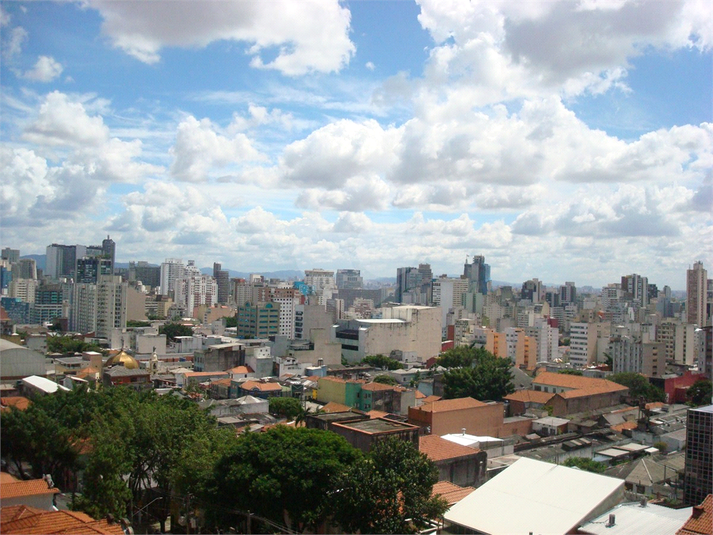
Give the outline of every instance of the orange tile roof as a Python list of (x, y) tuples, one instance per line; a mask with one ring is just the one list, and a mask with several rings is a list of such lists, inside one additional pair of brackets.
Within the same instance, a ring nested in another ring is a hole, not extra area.
[(18, 497), (60, 493), (59, 489), (55, 488), (49, 488), (47, 482), (42, 479), (36, 479), (34, 480), (18, 481), (0, 484), (0, 499), (14, 498)]
[(701, 504), (693, 507), (691, 516), (681, 528), (676, 533), (676, 535), (710, 535), (713, 531), (713, 495), (709, 493)]
[(636, 421), (631, 421), (627, 422), (623, 422), (623, 423), (611, 426), (610, 427), (611, 430), (621, 433), (625, 430), (631, 430), (636, 429), (638, 425)]
[(227, 375), (227, 372), (185, 372), (184, 374), (186, 378), (193, 377), (203, 377), (212, 376)]
[(650, 410), (658, 409), (663, 407), (666, 404), (662, 402), (652, 402), (645, 404), (645, 409)]
[(477, 407), (485, 406), (486, 404), (473, 398), (467, 397), (465, 398), (460, 398), (436, 401), (428, 403), (425, 403), (416, 409), (427, 412), (444, 412), (456, 410), (460, 410)]
[(230, 387), (231, 383), (231, 379), (229, 378), (221, 378), (223, 379), (218, 379), (211, 382), (211, 385), (226, 386)]
[(442, 399), (441, 396), (431, 395), (426, 397), (422, 399), (423, 404), (428, 403), (430, 403), (441, 400)]
[(323, 406), (321, 410), (326, 413), (350, 412), (352, 408), (346, 405), (335, 402), (329, 402)]
[(98, 369), (92, 366), (89, 366), (82, 369), (77, 372), (76, 377), (83, 379), (90, 375), (93, 375), (100, 372), (99, 371)]
[(266, 383), (254, 381), (246, 381), (240, 385), (240, 388), (244, 390), (252, 390), (256, 389), (263, 392), (283, 390), (279, 383)]
[(389, 385), (376, 382), (373, 382), (362, 385), (362, 390), (373, 391), (378, 391), (395, 390), (397, 387), (394, 385)]
[(584, 388), (566, 391), (556, 394), (566, 399), (602, 394), (606, 394), (629, 389), (621, 385), (617, 385), (617, 387), (603, 388), (598, 387)]
[(369, 415), (370, 419), (373, 419), (382, 418), (388, 415), (389, 413), (382, 411), (376, 410), (372, 410), (367, 412), (368, 416)]
[(449, 506), (451, 506), (458, 502), (476, 490), (474, 487), (462, 487), (447, 481), (440, 481), (433, 485), (432, 496), (440, 496), (446, 500)]
[(19, 480), (10, 474), (6, 472), (0, 472), (0, 485), (2, 484), (13, 483), (19, 481)]
[(627, 389), (624, 386), (605, 379), (592, 378), (588, 377), (548, 372), (542, 372), (533, 380), (533, 384), (537, 384), (557, 387), (575, 389), (594, 388), (611, 391)]
[(457, 458), (467, 456), (471, 456), (478, 452), (479, 450), (458, 444), (444, 439), (437, 435), (425, 435), (419, 437), (419, 451), (426, 454), (433, 462), (444, 460)]
[(546, 404), (555, 394), (541, 391), (529, 390), (520, 390), (502, 398), (511, 401), (538, 403)]
[(0, 513), (0, 532), (8, 535), (12, 534), (37, 535), (77, 534), (124, 535), (121, 525), (116, 523), (110, 524), (105, 520), (95, 520), (91, 517), (81, 512), (65, 511), (45, 511), (24, 506), (3, 507)]
[(418, 390), (416, 390), (415, 395), (415, 399), (425, 399), (427, 396), (420, 391)]
[[(248, 366), (237, 366), (228, 370), (227, 371), (232, 374), (241, 374), (254, 373), (252, 369)], [(286, 375), (290, 375), (292, 374), (288, 374)]]
[(19, 396), (9, 396), (0, 398), (0, 403), (4, 409), (5, 408), (14, 407), (19, 410), (26, 410), (31, 403), (29, 399), (25, 397)]

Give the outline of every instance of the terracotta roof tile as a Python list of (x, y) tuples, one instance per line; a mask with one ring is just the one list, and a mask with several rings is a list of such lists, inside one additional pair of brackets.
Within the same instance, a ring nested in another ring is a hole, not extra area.
[(0, 485), (9, 483), (13, 483), (19, 481), (21, 480), (19, 480), (10, 474), (6, 472), (0, 472)]
[(462, 487), (447, 481), (440, 481), (433, 485), (432, 496), (440, 496), (447, 500), (449, 506), (451, 506), (458, 502), (476, 490), (474, 487)]
[(4, 407), (14, 407), (19, 410), (26, 410), (32, 402), (28, 398), (21, 396), (8, 396), (6, 397), (0, 398), (0, 404)]
[(379, 391), (394, 390), (397, 388), (393, 385), (389, 385), (376, 382), (372, 382), (363, 385), (361, 390), (374, 391)]
[(323, 406), (321, 410), (326, 413), (350, 412), (352, 408), (346, 405), (335, 402), (329, 402)]
[(120, 524), (110, 524), (104, 520), (95, 520), (82, 512), (64, 511), (47, 511), (21, 506), (25, 509), (18, 509), (14, 507), (3, 507), (0, 513), (2, 518), (0, 530), (3, 534), (43, 535), (70, 534), (79, 534), (124, 535)]
[[(227, 371), (232, 374), (243, 374), (254, 373), (252, 369), (248, 366), (238, 366), (227, 370)], [(288, 374), (286, 375), (290, 375), (292, 374)]]
[(441, 396), (431, 395), (424, 398), (423, 398), (422, 402), (423, 404), (428, 403), (430, 403), (441, 400), (442, 399)]
[(692, 515), (680, 529), (676, 533), (676, 535), (710, 535), (713, 531), (713, 494), (708, 494), (701, 505), (693, 506)]
[(425, 399), (427, 396), (418, 390), (416, 390), (415, 395), (415, 399)]
[(226, 386), (230, 386), (232, 382), (230, 378), (221, 378), (223, 379), (218, 379), (211, 382), (211, 385)]
[(42, 479), (34, 479), (36, 480), (18, 481), (0, 484), (0, 498), (3, 499), (19, 497), (30, 496), (59, 493), (59, 489), (55, 488), (49, 488), (47, 482)]
[(460, 410), (477, 407), (485, 406), (486, 404), (473, 398), (467, 397), (465, 398), (460, 398), (444, 400), (441, 400), (423, 404), (416, 409), (427, 412), (444, 412), (456, 410)]
[(529, 390), (520, 390), (504, 397), (505, 400), (514, 401), (546, 404), (555, 394), (541, 391)]
[(620, 424), (610, 426), (610, 430), (621, 433), (625, 430), (631, 430), (636, 429), (638, 425), (636, 421), (627, 421), (629, 422), (624, 422)]
[(595, 388), (609, 391), (624, 390), (627, 388), (609, 380), (549, 372), (542, 372), (533, 380), (533, 384), (537, 384), (557, 387), (574, 389)]
[(240, 389), (248, 391), (257, 389), (263, 392), (277, 391), (281, 391), (282, 387), (277, 383), (264, 382), (252, 381), (246, 381), (240, 385)]
[(390, 413), (386, 412), (377, 410), (372, 410), (367, 412), (367, 413), (371, 419), (381, 418), (385, 417)]
[(425, 435), (419, 437), (419, 451), (426, 454), (433, 462), (444, 460), (457, 458), (467, 456), (472, 456), (480, 450), (458, 444), (444, 439), (437, 435)]

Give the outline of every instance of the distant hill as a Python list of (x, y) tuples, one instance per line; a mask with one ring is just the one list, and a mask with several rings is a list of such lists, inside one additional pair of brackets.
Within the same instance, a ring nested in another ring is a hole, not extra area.
[[(267, 279), (273, 278), (285, 280), (294, 279), (304, 279), (304, 272), (297, 270), (282, 270), (270, 272), (257, 271), (243, 272), (227, 269), (231, 278), (241, 278), (248, 279), (252, 273), (261, 275)], [(210, 275), (214, 272), (212, 268), (205, 267), (200, 269), (201, 273)]]
[(40, 269), (45, 270), (46, 262), (46, 255), (44, 254), (40, 255), (36, 254), (32, 254), (28, 255), (23, 255), (19, 258), (24, 259), (31, 259), (35, 260), (37, 268)]

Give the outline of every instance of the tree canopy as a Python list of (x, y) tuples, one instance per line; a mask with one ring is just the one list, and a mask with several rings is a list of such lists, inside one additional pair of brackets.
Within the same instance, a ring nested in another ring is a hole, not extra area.
[(174, 322), (171, 323), (167, 323), (159, 327), (159, 334), (165, 334), (168, 340), (175, 342), (178, 336), (193, 336), (193, 329), (189, 326)]
[(643, 399), (648, 402), (658, 402), (665, 401), (666, 397), (663, 390), (652, 385), (647, 378), (640, 374), (632, 372), (621, 372), (609, 376), (608, 379), (629, 388), (629, 397), (636, 399)]
[(713, 387), (713, 383), (708, 379), (699, 379), (687, 390), (687, 400), (690, 405), (695, 406), (708, 405), (712, 403)]
[(411, 443), (394, 437), (376, 443), (368, 455), (351, 466), (342, 479), (337, 496), (337, 513), (335, 518), (346, 532), (377, 533), (415, 533), (429, 526), (429, 521), (437, 519), (443, 515), (447, 508), (447, 502), (439, 497), (431, 497), (433, 485), (438, 481), (438, 471), (434, 464)]
[(388, 375), (383, 374), (381, 375), (377, 375), (373, 380), (373, 382), (378, 383), (395, 386), (399, 384), (397, 380), (395, 378)]
[(86, 351), (94, 351), (99, 352), (102, 350), (98, 345), (85, 342), (83, 338), (75, 338), (71, 336), (49, 336), (46, 338), (47, 344), (47, 349), (49, 353), (56, 353), (67, 354), (80, 353)]
[(600, 474), (604, 473), (607, 467), (605, 464), (598, 461), (595, 461), (589, 458), (573, 457), (568, 457), (562, 465), (569, 467), (576, 467), (582, 470)]
[(378, 355), (373, 355), (367, 356), (361, 360), (361, 364), (366, 364), (372, 366), (376, 368), (380, 368), (390, 370), (402, 369), (403, 365), (398, 361), (390, 357), (380, 354)]
[[(444, 397), (448, 399), (467, 397), (472, 397), (479, 400), (489, 400), (498, 401), (514, 391), (511, 373), (512, 362), (508, 359), (496, 357), (484, 349), (469, 348), (472, 359), (472, 365), (465, 367), (458, 367), (450, 369), (443, 375), (444, 391)], [(452, 358), (447, 352), (443, 355), (448, 358), (447, 362), (455, 361), (466, 362), (470, 359), (465, 353)]]
[(295, 420), (303, 416), (305, 411), (299, 399), (286, 397), (273, 397), (269, 399), (269, 411), (272, 415), (289, 419)]

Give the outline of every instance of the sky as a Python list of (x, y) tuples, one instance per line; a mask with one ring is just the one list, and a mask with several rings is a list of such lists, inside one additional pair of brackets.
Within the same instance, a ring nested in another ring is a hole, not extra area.
[(358, 268), (365, 278), (394, 277), (397, 267), (430, 263), (435, 274), (460, 275), (467, 257), (484, 255), (494, 280), (520, 282), (535, 277), (548, 283), (604, 286), (634, 272), (648, 277), (650, 283), (685, 290), (685, 271), (698, 259), (713, 273), (713, 11), (706, 0), (528, 0), (335, 1), (331, 0), (149, 1), (85, 0), (81, 2), (1, 2), (0, 7), (0, 246), (19, 248), (22, 254), (42, 254), (50, 243), (97, 245), (108, 234), (117, 243), (117, 261), (180, 259), (246, 272), (322, 268)]

